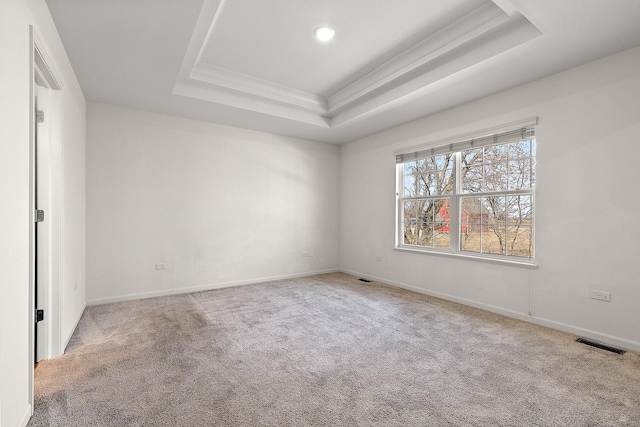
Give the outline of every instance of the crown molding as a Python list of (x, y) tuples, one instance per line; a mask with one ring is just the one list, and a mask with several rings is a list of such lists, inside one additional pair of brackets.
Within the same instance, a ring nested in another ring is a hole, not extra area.
[(197, 65), (190, 74), (189, 78), (221, 88), (228, 89), (280, 102), (311, 111), (317, 114), (323, 115), (328, 112), (327, 103), (327, 99), (323, 97), (288, 87), (237, 72), (219, 67), (202, 63)]
[(212, 86), (205, 82), (190, 79), (176, 82), (172, 93), (175, 95), (183, 96), (210, 102), (261, 113), (290, 120), (304, 123), (326, 128), (330, 126), (330, 120), (323, 116), (303, 108), (298, 107), (269, 98), (257, 96), (251, 93), (243, 92), (218, 86)]
[(388, 85), (459, 46), (469, 42), (483, 34), (494, 29), (509, 20), (509, 16), (491, 2), (487, 2), (438, 31), (352, 83), (344, 87), (328, 97), (329, 111), (333, 112), (384, 86)]
[(354, 80), (352, 75), (346, 79), (343, 87), (327, 97), (309, 93), (203, 62), (201, 59), (208, 43), (215, 35), (215, 25), (224, 15), (225, 0), (205, 0), (175, 85), (173, 94), (194, 98), (324, 127), (336, 127), (382, 112), (426, 94), (450, 80), (451, 76), (476, 64), (541, 35), (540, 31), (517, 11), (511, 10), (507, 12), (492, 1), (488, 1), (469, 13), (465, 14), (370, 72)]

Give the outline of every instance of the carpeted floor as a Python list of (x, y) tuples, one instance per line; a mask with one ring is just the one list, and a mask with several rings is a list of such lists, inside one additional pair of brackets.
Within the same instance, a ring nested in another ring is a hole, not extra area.
[(574, 336), (377, 283), (364, 283), (351, 276), (339, 273), (203, 292), (91, 307), (86, 310), (64, 356), (37, 364), (35, 379), (35, 414), (28, 426), (480, 426), (640, 426), (640, 355), (631, 351), (621, 356), (574, 342)]

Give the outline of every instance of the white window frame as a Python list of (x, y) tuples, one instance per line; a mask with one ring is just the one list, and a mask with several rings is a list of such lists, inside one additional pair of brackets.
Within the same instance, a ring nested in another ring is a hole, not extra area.
[[(517, 131), (534, 131), (538, 121), (537, 117), (498, 127), (487, 129), (394, 152), (396, 156), (396, 225), (395, 250), (415, 253), (419, 253), (527, 268), (537, 268), (535, 257), (535, 183), (531, 189), (523, 190), (510, 190), (491, 192), (468, 193), (462, 192), (461, 183), (458, 175), (461, 165), (461, 151), (469, 148), (494, 145), (500, 136), (504, 136)], [(406, 162), (415, 159), (454, 152), (453, 158), (454, 189), (451, 195), (416, 197), (414, 199), (422, 199), (431, 197), (444, 198), (450, 198), (450, 248), (442, 248), (405, 244), (403, 223), (404, 213), (404, 201), (413, 198), (404, 196), (404, 166)], [(530, 258), (517, 256), (499, 255), (465, 251), (461, 250), (461, 234), (462, 219), (460, 209), (462, 197), (480, 197), (492, 195), (531, 195), (533, 200), (532, 225), (531, 237), (532, 241), (532, 254)]]

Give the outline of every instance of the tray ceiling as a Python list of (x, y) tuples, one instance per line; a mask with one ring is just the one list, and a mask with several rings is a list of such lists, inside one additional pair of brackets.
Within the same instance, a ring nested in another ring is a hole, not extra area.
[[(427, 85), (540, 35), (540, 31), (517, 11), (508, 14), (489, 0), (480, 0), (380, 2), (380, 6), (368, 9), (366, 0), (344, 1), (302, 2), (294, 0), (267, 2), (260, 0), (205, 0), (205, 15), (201, 15), (187, 53), (174, 93), (328, 128), (340, 126), (360, 117), (392, 108), (398, 99), (407, 96)], [(314, 39), (313, 29), (320, 25), (332, 25), (338, 35), (332, 40), (324, 43)]]
[[(401, 0), (390, 2), (363, 0), (181, 0), (146, 0), (105, 2), (97, 0), (47, 0), (49, 7), (87, 99), (321, 141), (341, 143), (423, 116), (640, 44), (640, 3), (633, 0), (602, 1), (562, 0)], [(313, 30), (320, 25), (331, 25), (336, 31), (335, 39), (324, 43), (314, 39)]]

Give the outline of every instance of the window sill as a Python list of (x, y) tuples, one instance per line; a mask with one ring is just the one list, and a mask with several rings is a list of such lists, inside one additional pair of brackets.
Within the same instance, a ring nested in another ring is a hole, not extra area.
[(453, 253), (445, 250), (423, 249), (418, 249), (414, 247), (404, 246), (398, 246), (393, 249), (402, 252), (417, 253), (451, 258), (463, 260), (481, 262), (500, 265), (522, 268), (529, 269), (537, 269), (538, 266), (535, 260), (522, 260), (499, 258), (479, 255), (475, 255), (468, 253)]

